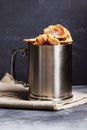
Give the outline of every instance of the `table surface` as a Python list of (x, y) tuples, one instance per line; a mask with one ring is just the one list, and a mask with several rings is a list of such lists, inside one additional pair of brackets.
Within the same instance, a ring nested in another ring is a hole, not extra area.
[[(59, 111), (45, 111), (31, 110), (27, 110), (9, 109), (0, 109), (0, 130), (35, 130), (58, 130), (87, 130), (87, 104), (85, 104), (83, 105), (68, 109)], [(76, 90), (82, 92), (87, 93), (87, 86), (73, 86), (73, 90)]]

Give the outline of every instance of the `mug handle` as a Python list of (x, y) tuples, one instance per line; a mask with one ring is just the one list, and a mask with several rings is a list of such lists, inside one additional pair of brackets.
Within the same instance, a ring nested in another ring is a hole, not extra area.
[(11, 60), (11, 74), (13, 77), (16, 85), (17, 84), (23, 84), (25, 86), (23, 87), (28, 87), (30, 85), (27, 83), (22, 82), (24, 81), (19, 81), (15, 80), (15, 76), (16, 78), (15, 73), (15, 64), (16, 56), (18, 52), (22, 52), (23, 56), (27, 56), (28, 54), (28, 49), (26, 48), (15, 48), (12, 53)]

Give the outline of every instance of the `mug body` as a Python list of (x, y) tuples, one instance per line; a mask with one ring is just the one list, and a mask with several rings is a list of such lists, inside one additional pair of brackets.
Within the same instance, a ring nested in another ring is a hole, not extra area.
[(30, 99), (43, 100), (60, 100), (64, 99), (69, 98), (72, 96), (72, 44), (68, 44), (70, 45), (58, 45), (52, 46), (48, 45), (40, 46), (32, 45), (28, 45), (29, 59), (29, 85), (30, 83), (29, 92), (29, 97)]

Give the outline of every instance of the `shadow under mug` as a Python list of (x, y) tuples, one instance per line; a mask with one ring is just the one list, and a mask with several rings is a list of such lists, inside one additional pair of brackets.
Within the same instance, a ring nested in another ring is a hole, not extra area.
[(28, 45), (28, 49), (24, 48), (15, 49), (12, 55), (11, 64), (11, 73), (13, 76), (14, 78), (14, 66), (15, 58), (16, 53), (20, 51), (28, 55), (29, 65), (28, 69), (29, 73), (29, 96), (28, 94), (29, 99), (36, 100), (61, 100), (66, 99), (72, 97), (72, 44), (66, 45), (61, 45), (49, 46), (51, 45), (38, 46), (30, 44)]

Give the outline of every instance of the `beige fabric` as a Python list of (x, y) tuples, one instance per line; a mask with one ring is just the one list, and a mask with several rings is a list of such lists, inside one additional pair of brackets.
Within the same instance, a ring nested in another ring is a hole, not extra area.
[(82, 93), (78, 92), (73, 92), (73, 98), (57, 102), (55, 101), (29, 101), (27, 96), (29, 91), (29, 89), (28, 88), (24, 88), (24, 86), (20, 84), (15, 84), (14, 80), (12, 76), (10, 74), (6, 73), (4, 77), (1, 79), (0, 84), (0, 107), (3, 108), (1, 107), (8, 108), (15, 108), (26, 109), (30, 109), (47, 110), (60, 110), (69, 108), (81, 105), (87, 103), (87, 94)]

